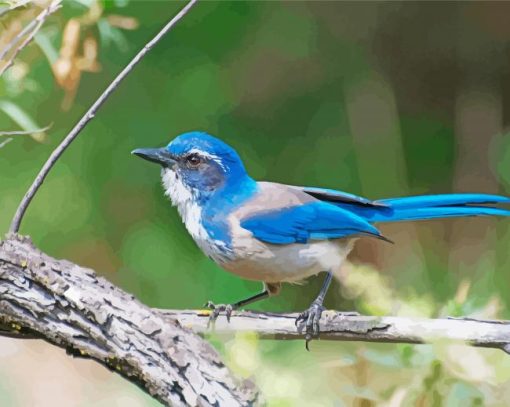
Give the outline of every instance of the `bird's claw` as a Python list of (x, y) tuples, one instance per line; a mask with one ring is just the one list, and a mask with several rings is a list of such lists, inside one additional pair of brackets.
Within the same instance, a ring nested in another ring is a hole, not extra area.
[(215, 323), (220, 313), (225, 312), (226, 317), (228, 322), (230, 322), (231, 316), (234, 309), (233, 305), (229, 304), (215, 304), (211, 301), (207, 301), (207, 302), (204, 306), (212, 311), (209, 317), (207, 327), (209, 328), (210, 325)]
[(295, 321), (295, 324), (300, 332), (303, 328), (301, 324), (303, 323), (306, 330), (305, 339), (306, 343), (305, 344), (306, 349), (309, 351), (309, 343), (314, 337), (317, 338), (319, 337), (320, 329), (319, 323), (322, 313), (326, 309), (320, 304), (314, 302), (308, 309), (303, 312), (299, 314)]
[[(312, 339), (319, 337), (320, 332), (320, 328), (319, 323), (322, 313), (326, 309), (320, 304), (314, 302), (308, 309), (303, 312), (299, 314), (295, 321), (295, 324), (299, 332), (301, 332), (303, 328), (301, 323), (305, 323), (306, 332), (305, 337), (305, 346), (307, 351), (309, 351), (309, 344)], [(360, 316), (361, 314), (356, 311), (347, 311), (345, 312), (338, 312), (337, 316), (341, 317)]]

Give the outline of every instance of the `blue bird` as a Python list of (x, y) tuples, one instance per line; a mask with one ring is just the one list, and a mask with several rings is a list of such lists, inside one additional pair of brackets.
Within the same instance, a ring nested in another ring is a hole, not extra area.
[(237, 151), (222, 141), (204, 132), (188, 132), (180, 135), (163, 148), (145, 148), (134, 150), (133, 154), (162, 166), (161, 175), (165, 193), (176, 207), (188, 231), (202, 251), (224, 269), (245, 279), (261, 281), (265, 285), (262, 292), (233, 304), (216, 305), (209, 301), (207, 306), (212, 309), (211, 320), (215, 320), (221, 312), (225, 312), (228, 320), (235, 309), (279, 293), (282, 282), (297, 282), (322, 272), (326, 273), (323, 285), (318, 295), (309, 308), (298, 316), (296, 324), (305, 324), (307, 343), (319, 333), (319, 320), (324, 309), (323, 302), (334, 272), (341, 266), (358, 238), (365, 237), (387, 240), (373, 224), (380, 222), (408, 221), (467, 216), (510, 216), (510, 211), (493, 205), (510, 202), (510, 197), (475, 193), (417, 196), (385, 199), (374, 201), (337, 190), (286, 185), (277, 183), (256, 181), (249, 176)]

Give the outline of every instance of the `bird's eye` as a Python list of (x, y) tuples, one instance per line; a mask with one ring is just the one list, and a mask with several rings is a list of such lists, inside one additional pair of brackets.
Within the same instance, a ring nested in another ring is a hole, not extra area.
[(202, 163), (202, 159), (197, 155), (196, 154), (192, 154), (187, 157), (186, 156), (186, 161), (189, 166), (192, 167), (197, 167)]

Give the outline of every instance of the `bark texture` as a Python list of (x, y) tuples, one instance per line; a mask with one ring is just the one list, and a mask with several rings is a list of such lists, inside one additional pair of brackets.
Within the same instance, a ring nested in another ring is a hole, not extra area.
[[(248, 381), (241, 382), (235, 379), (221, 361), (215, 350), (197, 335), (208, 333), (207, 322), (210, 311), (178, 310), (161, 310), (149, 308), (96, 274), (93, 270), (84, 268), (65, 260), (57, 260), (41, 252), (25, 237), (11, 235), (0, 244), (0, 336), (39, 338), (64, 348), (74, 356), (94, 359), (138, 385), (166, 405), (217, 406), (251, 406), (263, 403), (254, 385)], [(426, 319), (394, 317), (347, 316), (335, 311), (325, 311), (321, 320), (321, 339), (400, 343), (424, 343), (440, 339), (460, 341), (476, 346), (498, 348), (510, 354), (510, 322), (463, 319)], [(263, 338), (286, 339), (303, 339), (305, 334), (294, 326), (297, 314), (282, 314), (234, 311), (230, 323), (221, 315), (213, 328), (220, 334), (248, 331), (257, 333)]]
[[(448, 318), (436, 319), (393, 317), (377, 317), (357, 315), (346, 315), (332, 310), (324, 311), (320, 324), (321, 340), (359, 341), (391, 343), (425, 343), (440, 339), (444, 340), (461, 341), (474, 346), (497, 348), (510, 354), (510, 321), (480, 320), (468, 318)], [(226, 334), (236, 332), (256, 332), (261, 338), (288, 339), (303, 339), (306, 333), (301, 329), (296, 329), (295, 324), (297, 313), (281, 314), (241, 311), (234, 311), (229, 324), (224, 317), (219, 317), (215, 325), (215, 331), (219, 334)], [(182, 325), (190, 328), (194, 331), (202, 334), (207, 332), (207, 312), (188, 310), (159, 310), (170, 321), (177, 319)], [(313, 341), (311, 347), (313, 352)]]
[(215, 350), (195, 333), (183, 327), (174, 319), (166, 317), (160, 312), (149, 308), (96, 274), (93, 270), (84, 268), (64, 260), (57, 260), (36, 249), (28, 238), (10, 234), (6, 240), (0, 243), (0, 334), (16, 337), (37, 337), (64, 348), (72, 355), (94, 359), (138, 385), (158, 400), (167, 405), (216, 406), (246, 406), (258, 404), (258, 393), (251, 382), (238, 382), (223, 364)]

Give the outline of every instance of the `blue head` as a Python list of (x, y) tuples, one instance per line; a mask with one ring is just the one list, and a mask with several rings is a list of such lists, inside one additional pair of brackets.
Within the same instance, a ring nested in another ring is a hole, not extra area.
[(132, 153), (162, 166), (162, 177), (165, 190), (172, 200), (174, 204), (179, 205), (185, 201), (191, 200), (204, 203), (219, 192), (226, 193), (237, 187), (241, 188), (246, 184), (253, 182), (249, 177), (239, 156), (234, 149), (222, 141), (206, 133), (195, 131), (179, 135), (164, 148), (137, 149)]

